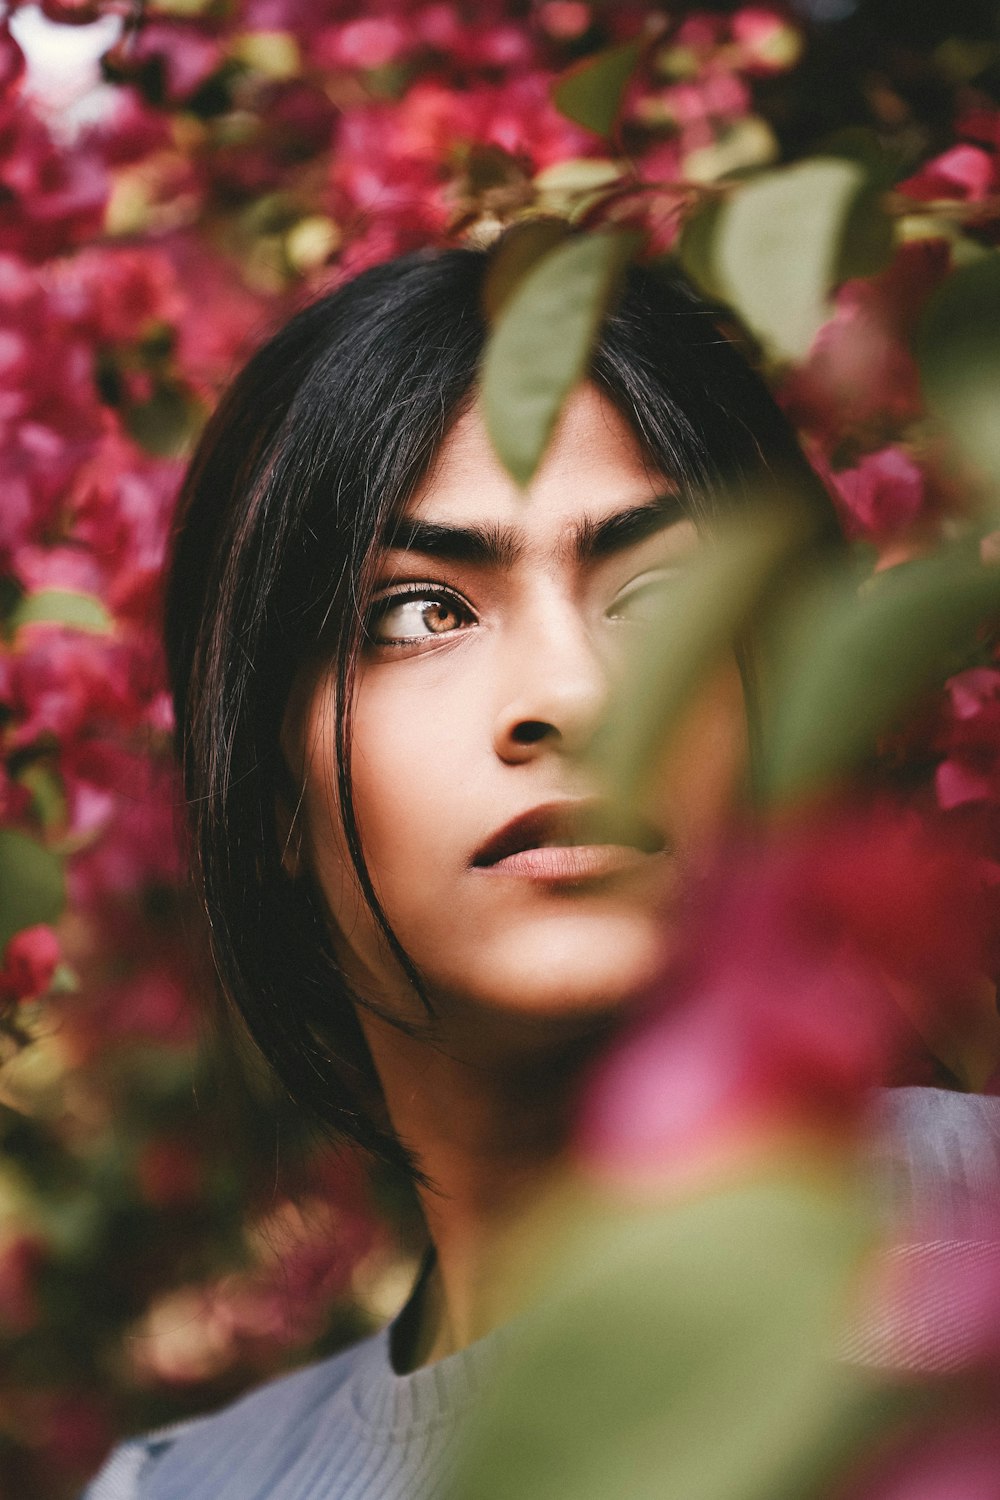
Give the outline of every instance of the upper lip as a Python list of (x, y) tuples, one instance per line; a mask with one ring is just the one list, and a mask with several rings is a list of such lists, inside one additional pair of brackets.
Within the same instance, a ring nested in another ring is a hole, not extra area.
[(488, 837), (476, 851), (471, 862), (474, 867), (488, 866), (527, 849), (556, 845), (601, 845), (606, 844), (632, 846), (650, 854), (664, 851), (665, 843), (662, 833), (639, 814), (621, 808), (601, 799), (558, 800), (540, 805), (517, 815)]

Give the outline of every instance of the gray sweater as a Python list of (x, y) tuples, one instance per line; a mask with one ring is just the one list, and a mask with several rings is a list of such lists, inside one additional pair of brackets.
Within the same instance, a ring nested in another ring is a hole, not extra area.
[[(487, 1385), (497, 1337), (407, 1375), (396, 1375), (391, 1363), (388, 1329), (346, 1352), (268, 1384), (221, 1411), (133, 1441), (118, 1448), (81, 1500), (430, 1500), (439, 1494), (458, 1415)], [(875, 1106), (869, 1163), (875, 1186), (898, 1225), (912, 1221), (932, 1247), (957, 1248), (949, 1226), (958, 1226), (961, 1238), (998, 1232), (992, 1220), (1000, 1181), (1000, 1100), (910, 1087), (881, 1093)], [(910, 1363), (907, 1349), (885, 1348), (877, 1330), (865, 1330), (845, 1354), (865, 1360)], [(936, 1363), (924, 1334), (916, 1366)]]

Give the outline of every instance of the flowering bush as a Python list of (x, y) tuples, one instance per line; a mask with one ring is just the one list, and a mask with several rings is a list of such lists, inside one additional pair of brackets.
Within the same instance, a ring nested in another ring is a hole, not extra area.
[[(957, 13), (937, 36), (901, 42), (863, 8), (855, 20), (811, 21), (809, 4), (730, 7), (388, 0), (362, 7), (341, 0), (242, 0), (228, 7), (49, 0), (42, 12), (65, 31), (113, 22), (96, 107), (74, 122), (34, 89), (21, 47), (29, 11), (13, 3), (0, 26), (0, 434), (6, 478), (0, 524), (0, 891), (0, 1021), (8, 1050), (0, 1189), (0, 1337), (4, 1341), (2, 1483), (24, 1500), (71, 1494), (119, 1430), (184, 1412), (360, 1325), (393, 1261), (357, 1168), (325, 1155), (265, 1209), (269, 1132), (283, 1105), (266, 1094), (229, 1114), (224, 1153), (214, 1109), (190, 1105), (203, 1073), (194, 1049), (205, 982), (189, 950), (158, 617), (171, 507), (186, 451), (234, 363), (295, 298), (413, 245), (494, 234), (500, 226), (553, 214), (614, 234), (641, 229), (648, 254), (672, 251), (745, 321), (852, 535), (891, 560), (925, 551), (973, 517), (990, 478), (971, 451), (958, 465), (926, 411), (914, 338), (928, 304), (958, 270), (994, 253), (1000, 231), (1000, 114), (992, 82), (997, 52)], [(898, 1012), (853, 955), (828, 968), (830, 937), (816, 913), (830, 910), (931, 1006), (992, 925), (966, 923), (1000, 888), (999, 665), (982, 637), (912, 727), (880, 726), (912, 816), (932, 814), (943, 851), (913, 879), (913, 824), (876, 823), (826, 841), (817, 888), (798, 889), (801, 852), (765, 853), (765, 878), (745, 852), (716, 894), (731, 938), (746, 924), (787, 982), (764, 1007), (733, 984), (726, 950), (682, 992), (694, 997), (613, 1062), (587, 1117), (605, 1156), (632, 1150), (613, 1099), (631, 1090), (656, 1116), (642, 1138), (666, 1156), (755, 1110), (825, 1100), (834, 1113), (898, 1051)], [(795, 265), (824, 264), (790, 315), (779, 244), (761, 247), (757, 223), (777, 192), (782, 222), (808, 227), (831, 205), (822, 238), (795, 232)], [(991, 1437), (935, 1437), (934, 1464), (960, 1451), (964, 1474), (994, 1459)], [(871, 1495), (914, 1495), (906, 1459), (889, 1460)], [(684, 1066), (673, 1117), (659, 1113), (663, 1076)], [(964, 1081), (981, 1085), (992, 1071), (979, 1049)], [(284, 1292), (270, 1229), (287, 1237)], [(831, 1026), (831, 986), (851, 1016)], [(315, 1212), (291, 1208), (293, 1187)], [(125, 1355), (138, 1331), (142, 1361)]]

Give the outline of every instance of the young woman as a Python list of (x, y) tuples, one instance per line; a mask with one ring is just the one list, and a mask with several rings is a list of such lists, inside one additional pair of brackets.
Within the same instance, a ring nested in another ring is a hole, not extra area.
[(481, 1387), (493, 1340), (479, 1320), (481, 1267), (495, 1231), (559, 1153), (578, 1071), (650, 972), (676, 918), (676, 898), (722, 817), (745, 764), (745, 695), (736, 663), (711, 683), (648, 816), (608, 802), (584, 758), (619, 658), (718, 509), (749, 502), (767, 478), (793, 479), (832, 527), (832, 513), (767, 390), (682, 281), (636, 268), (527, 496), (520, 494), (493, 455), (476, 401), (486, 252), (458, 250), (412, 255), (370, 271), (299, 314), (248, 363), (210, 423), (187, 476), (169, 595), (168, 646), (199, 877), (222, 986), (255, 1042), (304, 1111), (366, 1149), (415, 1173), (434, 1258), (407, 1310), (390, 1330), (347, 1353), (271, 1384), (221, 1413), (121, 1448), (88, 1493), (89, 1500), (414, 1500), (436, 1494), (455, 1416)]

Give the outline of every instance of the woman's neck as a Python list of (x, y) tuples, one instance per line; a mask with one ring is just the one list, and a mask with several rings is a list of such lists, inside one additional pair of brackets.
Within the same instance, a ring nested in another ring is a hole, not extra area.
[(497, 1242), (549, 1175), (564, 1151), (579, 1077), (608, 1028), (605, 1021), (592, 1019), (585, 1027), (510, 1021), (502, 1017), (477, 1017), (473, 1026), (450, 1026), (447, 1046), (416, 1039), (365, 1013), (362, 1020), (395, 1132), (414, 1154), (430, 1186), (419, 1191), (437, 1262), (422, 1291), (420, 1325), (408, 1355), (411, 1366), (428, 1363), (466, 1346), (490, 1331), (495, 1319), (488, 1281)]

